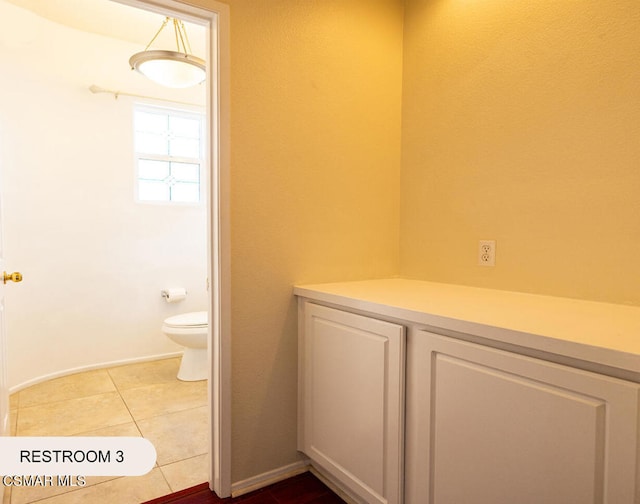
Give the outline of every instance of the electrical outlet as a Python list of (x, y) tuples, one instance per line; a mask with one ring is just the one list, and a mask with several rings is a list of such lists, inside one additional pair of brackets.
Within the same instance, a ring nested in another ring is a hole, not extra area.
[(478, 260), (478, 264), (482, 266), (495, 266), (496, 244), (496, 240), (480, 240), (479, 243)]

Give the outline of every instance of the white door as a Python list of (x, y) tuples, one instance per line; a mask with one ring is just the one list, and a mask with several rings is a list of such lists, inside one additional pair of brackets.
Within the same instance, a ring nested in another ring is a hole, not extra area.
[[(9, 426), (9, 420), (10, 416), (9, 407), (8, 378), (8, 374), (7, 367), (8, 363), (7, 354), (7, 348), (5, 332), (4, 311), (4, 283), (0, 280), (0, 436), (4, 436), (9, 435), (10, 431)], [(0, 272), (5, 271), (4, 253), (3, 249), (1, 203), (0, 205)], [(4, 496), (4, 485), (0, 485), (0, 501), (2, 501)]]
[[(8, 276), (4, 273), (6, 270), (4, 255), (2, 225), (2, 206), (0, 197), (0, 436), (6, 436), (10, 435), (10, 414), (9, 399), (8, 376), (7, 341), (5, 330), (5, 304), (4, 299), (5, 287), (6, 281), (21, 281), (22, 276), (18, 273)], [(4, 486), (0, 484), (0, 501), (2, 501), (4, 494)]]

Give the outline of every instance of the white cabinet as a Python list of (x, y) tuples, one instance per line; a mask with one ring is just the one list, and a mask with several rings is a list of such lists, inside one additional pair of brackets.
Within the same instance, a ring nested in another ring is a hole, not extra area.
[(606, 504), (638, 504), (640, 499), (638, 459), (640, 455), (639, 428), (639, 384), (614, 378), (422, 331), (413, 331), (408, 340), (406, 504)]
[(402, 503), (403, 481), (404, 385), (405, 331), (403, 326), (345, 312), (306, 302), (301, 302), (301, 327), (299, 345), (300, 362), (299, 385), (300, 389), (298, 446), (320, 470), (326, 472), (344, 488), (363, 502), (398, 504)]
[(433, 504), (640, 504), (640, 308), (398, 279), (385, 279), (295, 287), (300, 301), (300, 353), (299, 448), (339, 486), (366, 503)]

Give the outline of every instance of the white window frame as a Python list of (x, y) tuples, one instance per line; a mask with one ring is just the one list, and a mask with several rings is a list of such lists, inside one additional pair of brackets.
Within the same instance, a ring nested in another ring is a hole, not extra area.
[[(135, 172), (135, 202), (143, 204), (181, 206), (198, 206), (204, 204), (206, 193), (205, 161), (206, 137), (206, 116), (203, 110), (192, 108), (167, 106), (150, 103), (134, 103), (132, 116), (133, 122), (133, 136)], [(137, 131), (135, 123), (135, 115), (137, 111), (168, 115), (174, 117), (182, 117), (192, 119), (198, 119), (200, 124), (199, 141), (200, 139), (199, 159), (178, 156), (150, 154), (136, 151), (136, 139)], [(168, 162), (198, 164), (199, 170), (199, 200), (195, 202), (175, 201), (170, 199), (166, 200), (149, 200), (141, 199), (139, 193), (139, 186), (140, 176), (139, 163), (140, 159)]]

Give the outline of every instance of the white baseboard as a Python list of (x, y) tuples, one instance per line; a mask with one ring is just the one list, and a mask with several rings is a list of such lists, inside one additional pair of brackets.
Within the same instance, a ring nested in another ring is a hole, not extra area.
[(232, 484), (231, 492), (233, 498), (259, 489), (308, 471), (308, 461), (302, 460), (261, 474), (255, 476)]
[(321, 468), (316, 466), (311, 463), (308, 470), (337, 495), (348, 504), (363, 504), (363, 501), (357, 496), (342, 488), (339, 482)]
[(82, 372), (119, 366), (164, 359), (181, 356), (183, 351), (181, 351), (164, 354), (126, 359), (78, 367), (55, 372), (37, 377), (10, 388), (9, 393), (12, 394), (26, 388), (49, 380)]

